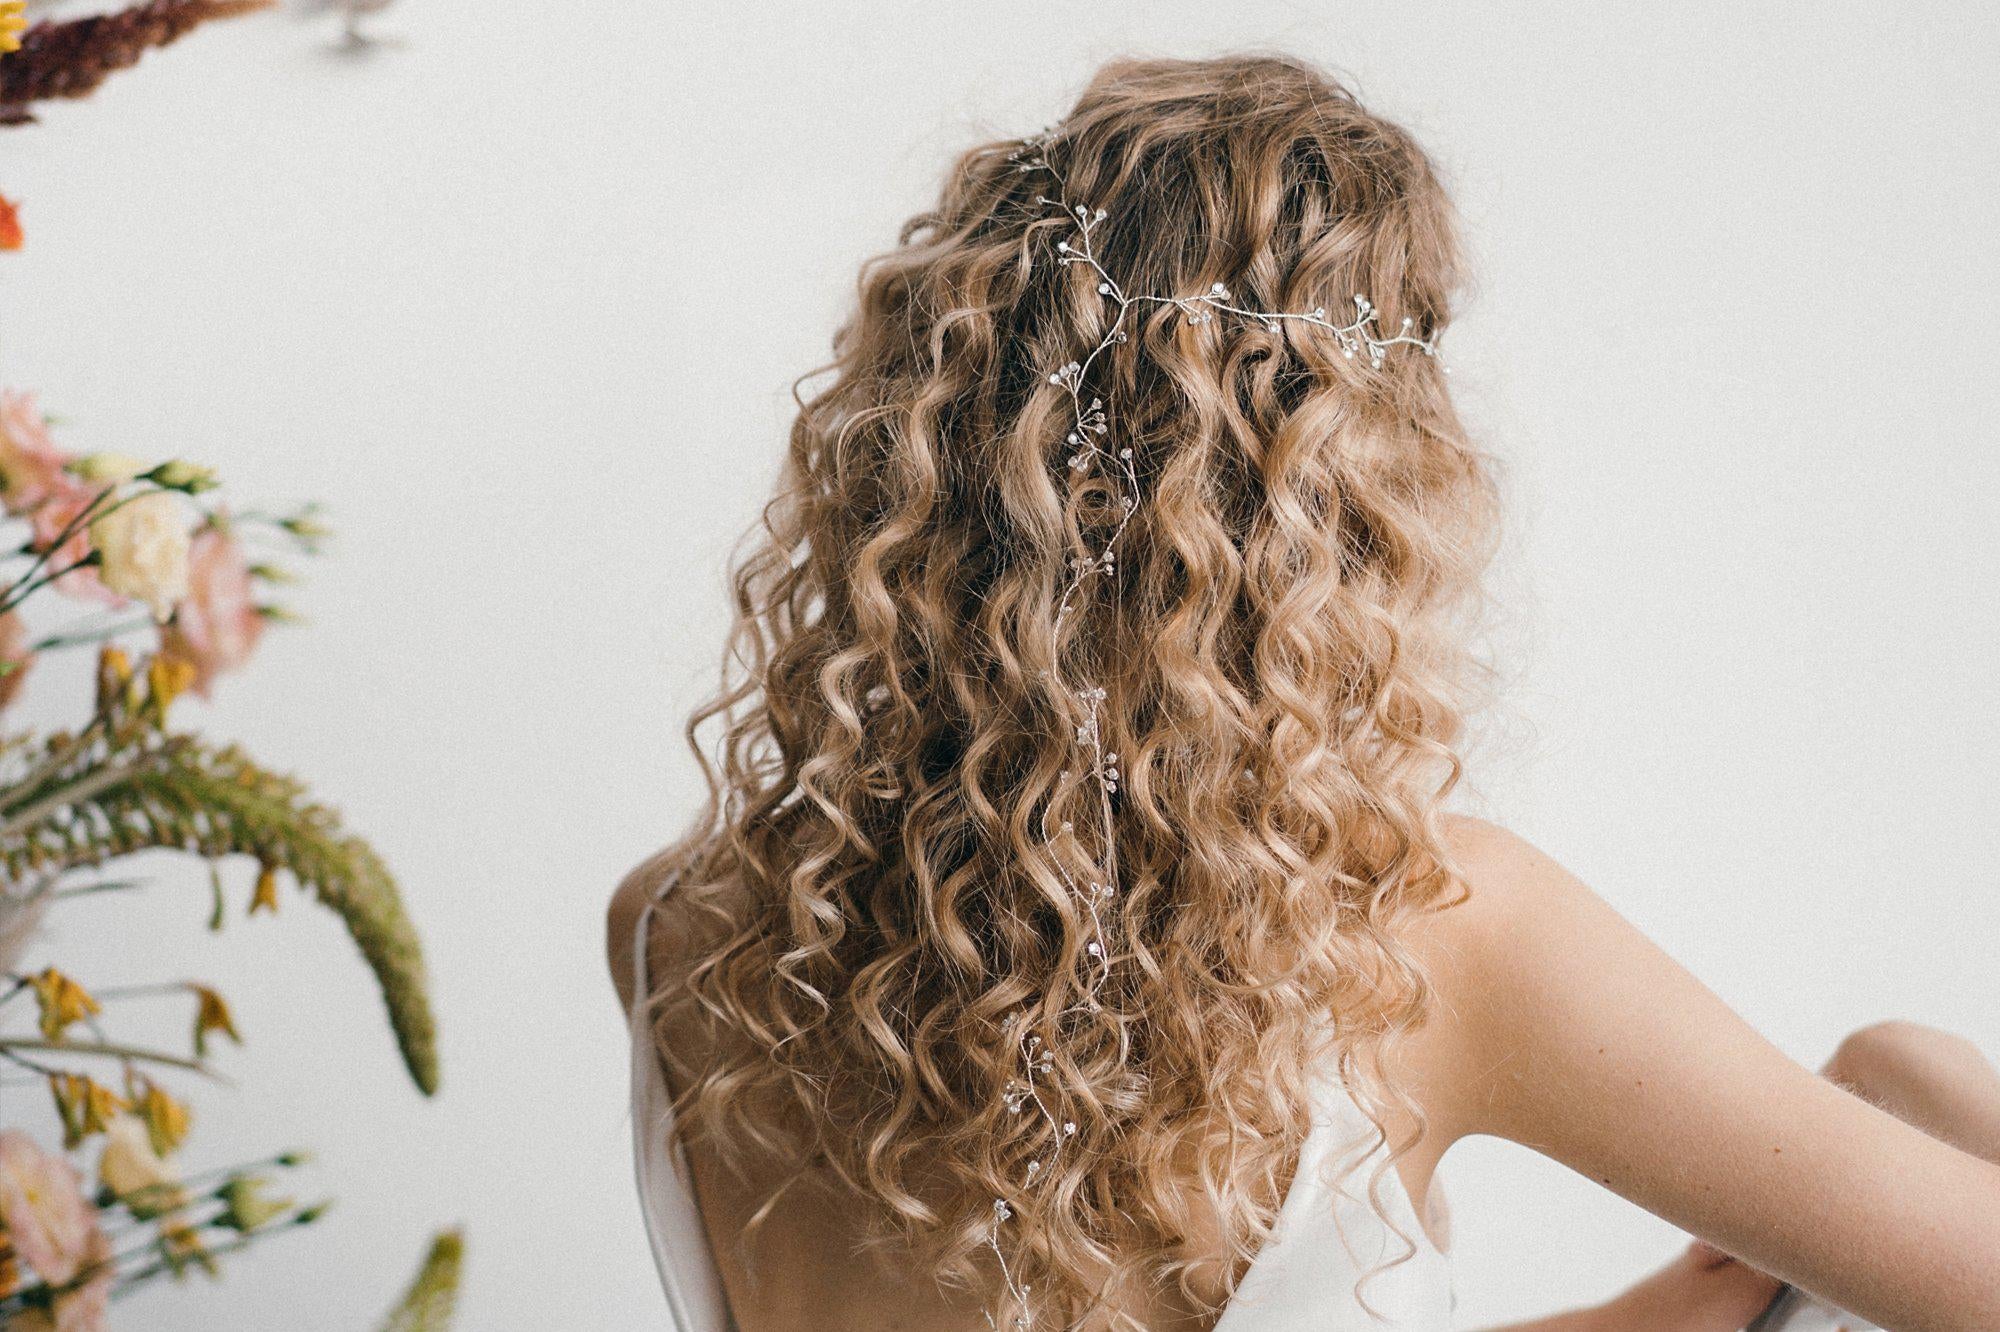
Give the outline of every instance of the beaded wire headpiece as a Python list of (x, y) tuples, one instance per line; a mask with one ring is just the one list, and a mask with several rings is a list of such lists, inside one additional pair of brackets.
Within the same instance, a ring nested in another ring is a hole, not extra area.
[[(1097, 278), (1097, 291), (1111, 303), (1113, 315), (1096, 347), (1047, 373), (1047, 382), (1066, 391), (1071, 405), (1065, 466), (1080, 479), (1105, 476), (1118, 492), (1115, 518), (1097, 551), (1075, 556), (1053, 622), (1047, 682), (1054, 693), (1079, 705), (1081, 720), (1073, 731), (1084, 778), (1096, 787), (1094, 827), (1086, 832), (1067, 820), (1051, 828), (1053, 804), (1044, 811), (1041, 834), (1066, 889), (1089, 923), (1085, 947), (1093, 972), (1079, 1003), (1092, 1009), (1111, 970), (1104, 925), (1118, 893), (1114, 812), (1121, 779), (1118, 754), (1109, 750), (1101, 719), (1107, 692), (1098, 684), (1063, 679), (1060, 661), (1061, 633), (1091, 581), (1115, 576), (1118, 545), (1141, 499), (1133, 448), (1117, 443), (1103, 398), (1086, 395), (1092, 368), (1113, 347), (1129, 340), (1127, 321), (1137, 306), (1172, 305), (1191, 324), (1207, 324), (1220, 315), (1236, 316), (1278, 333), (1289, 322), (1330, 333), (1346, 359), (1364, 358), (1376, 369), (1399, 347), (1435, 357), (1437, 336), (1419, 336), (1408, 317), (1392, 336), (1379, 327), (1376, 307), (1362, 294), (1353, 295), (1353, 316), (1341, 322), (1323, 307), (1289, 313), (1248, 308), (1220, 281), (1198, 295), (1131, 294), (1099, 259), (1098, 235), (1109, 214), (1068, 198), (1066, 178), (1048, 161), (1048, 149), (1061, 127), (1024, 140), (1009, 159), (1019, 173), (1044, 173), (1054, 181), (1055, 194), (1036, 196), (1037, 206), (1060, 209), (1074, 224), (1074, 234), (1056, 245), (1060, 265), (1085, 265)], [(1050, 1102), (1056, 1051), (1044, 1033), (1025, 1030), (1018, 1011), (1003, 1022), (1018, 1047), (1019, 1068), (1002, 1093), (1009, 1114), (1037, 1113), (1052, 1134), (1049, 1147), (1025, 1166), (1023, 1189), (1034, 1186), (1079, 1127)], [(1003, 1227), (1016, 1213), (1008, 1197), (996, 1197), (986, 1240), (998, 1262), (1015, 1330), (1034, 1327), (1030, 1288), (1008, 1262), (1002, 1242)], [(1075, 841), (1091, 869), (1080, 878), (1056, 848), (1058, 838)], [(1062, 772), (1059, 784), (1066, 789), (1078, 776), (1075, 770)], [(1000, 1325), (989, 1310), (986, 1322), (997, 1331)]]

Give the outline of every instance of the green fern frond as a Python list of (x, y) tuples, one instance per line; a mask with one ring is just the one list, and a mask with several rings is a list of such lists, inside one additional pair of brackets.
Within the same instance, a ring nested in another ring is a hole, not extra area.
[(381, 1326), (381, 1332), (446, 1332), (453, 1320), (460, 1281), (463, 1253), (463, 1233), (455, 1229), (441, 1232), (434, 1238), (421, 1268), (400, 1302)]
[(426, 1095), (438, 1087), (436, 1040), (420, 943), (403, 907), (395, 881), (372, 847), (344, 829), (336, 812), (312, 800), (302, 782), (260, 767), (234, 746), (212, 746), (191, 735), (122, 731), (79, 749), (73, 758), (8, 791), (0, 819), (0, 865), (15, 884), (154, 848), (178, 849), (212, 859), (238, 854), (254, 857), (262, 866), (287, 871), (342, 920), (380, 984), (395, 1037), (411, 1077)]

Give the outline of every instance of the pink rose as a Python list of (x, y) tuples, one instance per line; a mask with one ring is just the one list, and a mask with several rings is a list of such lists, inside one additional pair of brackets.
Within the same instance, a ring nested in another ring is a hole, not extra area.
[(225, 522), (205, 527), (193, 537), (188, 563), (188, 590), (174, 618), (162, 632), (162, 652), (191, 665), (196, 673), (190, 688), (206, 699), (217, 677), (246, 665), (264, 632), (265, 618), (256, 605), (251, 573), (239, 542), (229, 533)]
[(45, 421), (31, 393), (8, 390), (0, 392), (0, 500), (9, 512), (22, 515), (52, 494), (59, 480), (67, 476), (63, 469), (72, 459), (55, 446), (47, 430)]
[(0, 1218), (17, 1256), (45, 1282), (54, 1287), (70, 1283), (89, 1262), (101, 1260), (103, 1235), (95, 1209), (84, 1199), (79, 1172), (65, 1160), (47, 1153), (19, 1129), (0, 1130)]
[[(90, 524), (74, 522), (107, 487), (90, 483), (67, 472), (58, 472), (44, 495), (29, 514), (35, 551), (49, 550), (52, 544), (62, 537), (38, 575), (56, 572), (88, 556), (91, 550)], [(95, 568), (86, 566), (59, 578), (51, 585), (71, 596), (115, 606), (125, 605), (125, 599), (105, 587)], [(74, 523), (76, 529), (65, 538), (62, 533)], [(108, 508), (113, 501), (107, 500), (99, 509)]]

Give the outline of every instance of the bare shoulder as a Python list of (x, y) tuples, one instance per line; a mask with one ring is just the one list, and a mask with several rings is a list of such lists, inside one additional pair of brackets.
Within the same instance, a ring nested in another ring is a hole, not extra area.
[[(1561, 987), (1567, 961), (1558, 941), (1575, 935), (1579, 920), (1606, 908), (1553, 858), (1520, 836), (1486, 820), (1454, 815), (1445, 819), (1450, 852), (1464, 891), (1411, 922), (1404, 940), (1421, 964), (1430, 985), (1430, 1008), (1422, 1027), (1402, 1043), (1395, 1056), (1396, 1072), (1423, 1109), (1426, 1122), (1423, 1155), (1434, 1161), (1459, 1137), (1492, 1130), (1493, 1076), (1514, 1058), (1504, 1019), (1531, 1003), (1533, 990), (1551, 998)], [(1528, 966), (1545, 974), (1523, 975)]]
[[(606, 941), (608, 966), (623, 1009), (629, 1013), (634, 999), (638, 973), (636, 947), (639, 924), (648, 903), (659, 901), (676, 849), (670, 847), (649, 857), (625, 876), (614, 890), (606, 911)], [(664, 925), (674, 913), (671, 898), (655, 911), (655, 920)]]
[(1458, 1005), (1475, 1001), (1482, 995), (1486, 968), (1520, 958), (1525, 948), (1536, 941), (1570, 934), (1578, 919), (1610, 909), (1555, 859), (1519, 835), (1486, 820), (1454, 815), (1444, 820), (1455, 867), (1465, 891), (1414, 922), (1408, 940), (1430, 972), (1447, 1020)]

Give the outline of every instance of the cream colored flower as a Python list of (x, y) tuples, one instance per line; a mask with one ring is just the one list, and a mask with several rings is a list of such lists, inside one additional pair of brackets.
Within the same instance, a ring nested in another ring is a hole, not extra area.
[(187, 1202), (176, 1167), (154, 1150), (151, 1134), (145, 1122), (137, 1116), (128, 1114), (116, 1117), (106, 1129), (106, 1143), (97, 1165), (101, 1186), (120, 1200), (134, 1215), (144, 1218), (171, 1211)]
[(165, 623), (188, 591), (191, 530), (181, 500), (165, 491), (150, 491), (116, 504), (91, 524), (91, 540), (103, 558), (99, 574), (105, 586), (115, 593), (145, 602), (159, 622)]
[(120, 484), (134, 480), (148, 470), (148, 464), (128, 455), (112, 453), (97, 453), (84, 456), (71, 464), (69, 470), (86, 481), (99, 484)]

